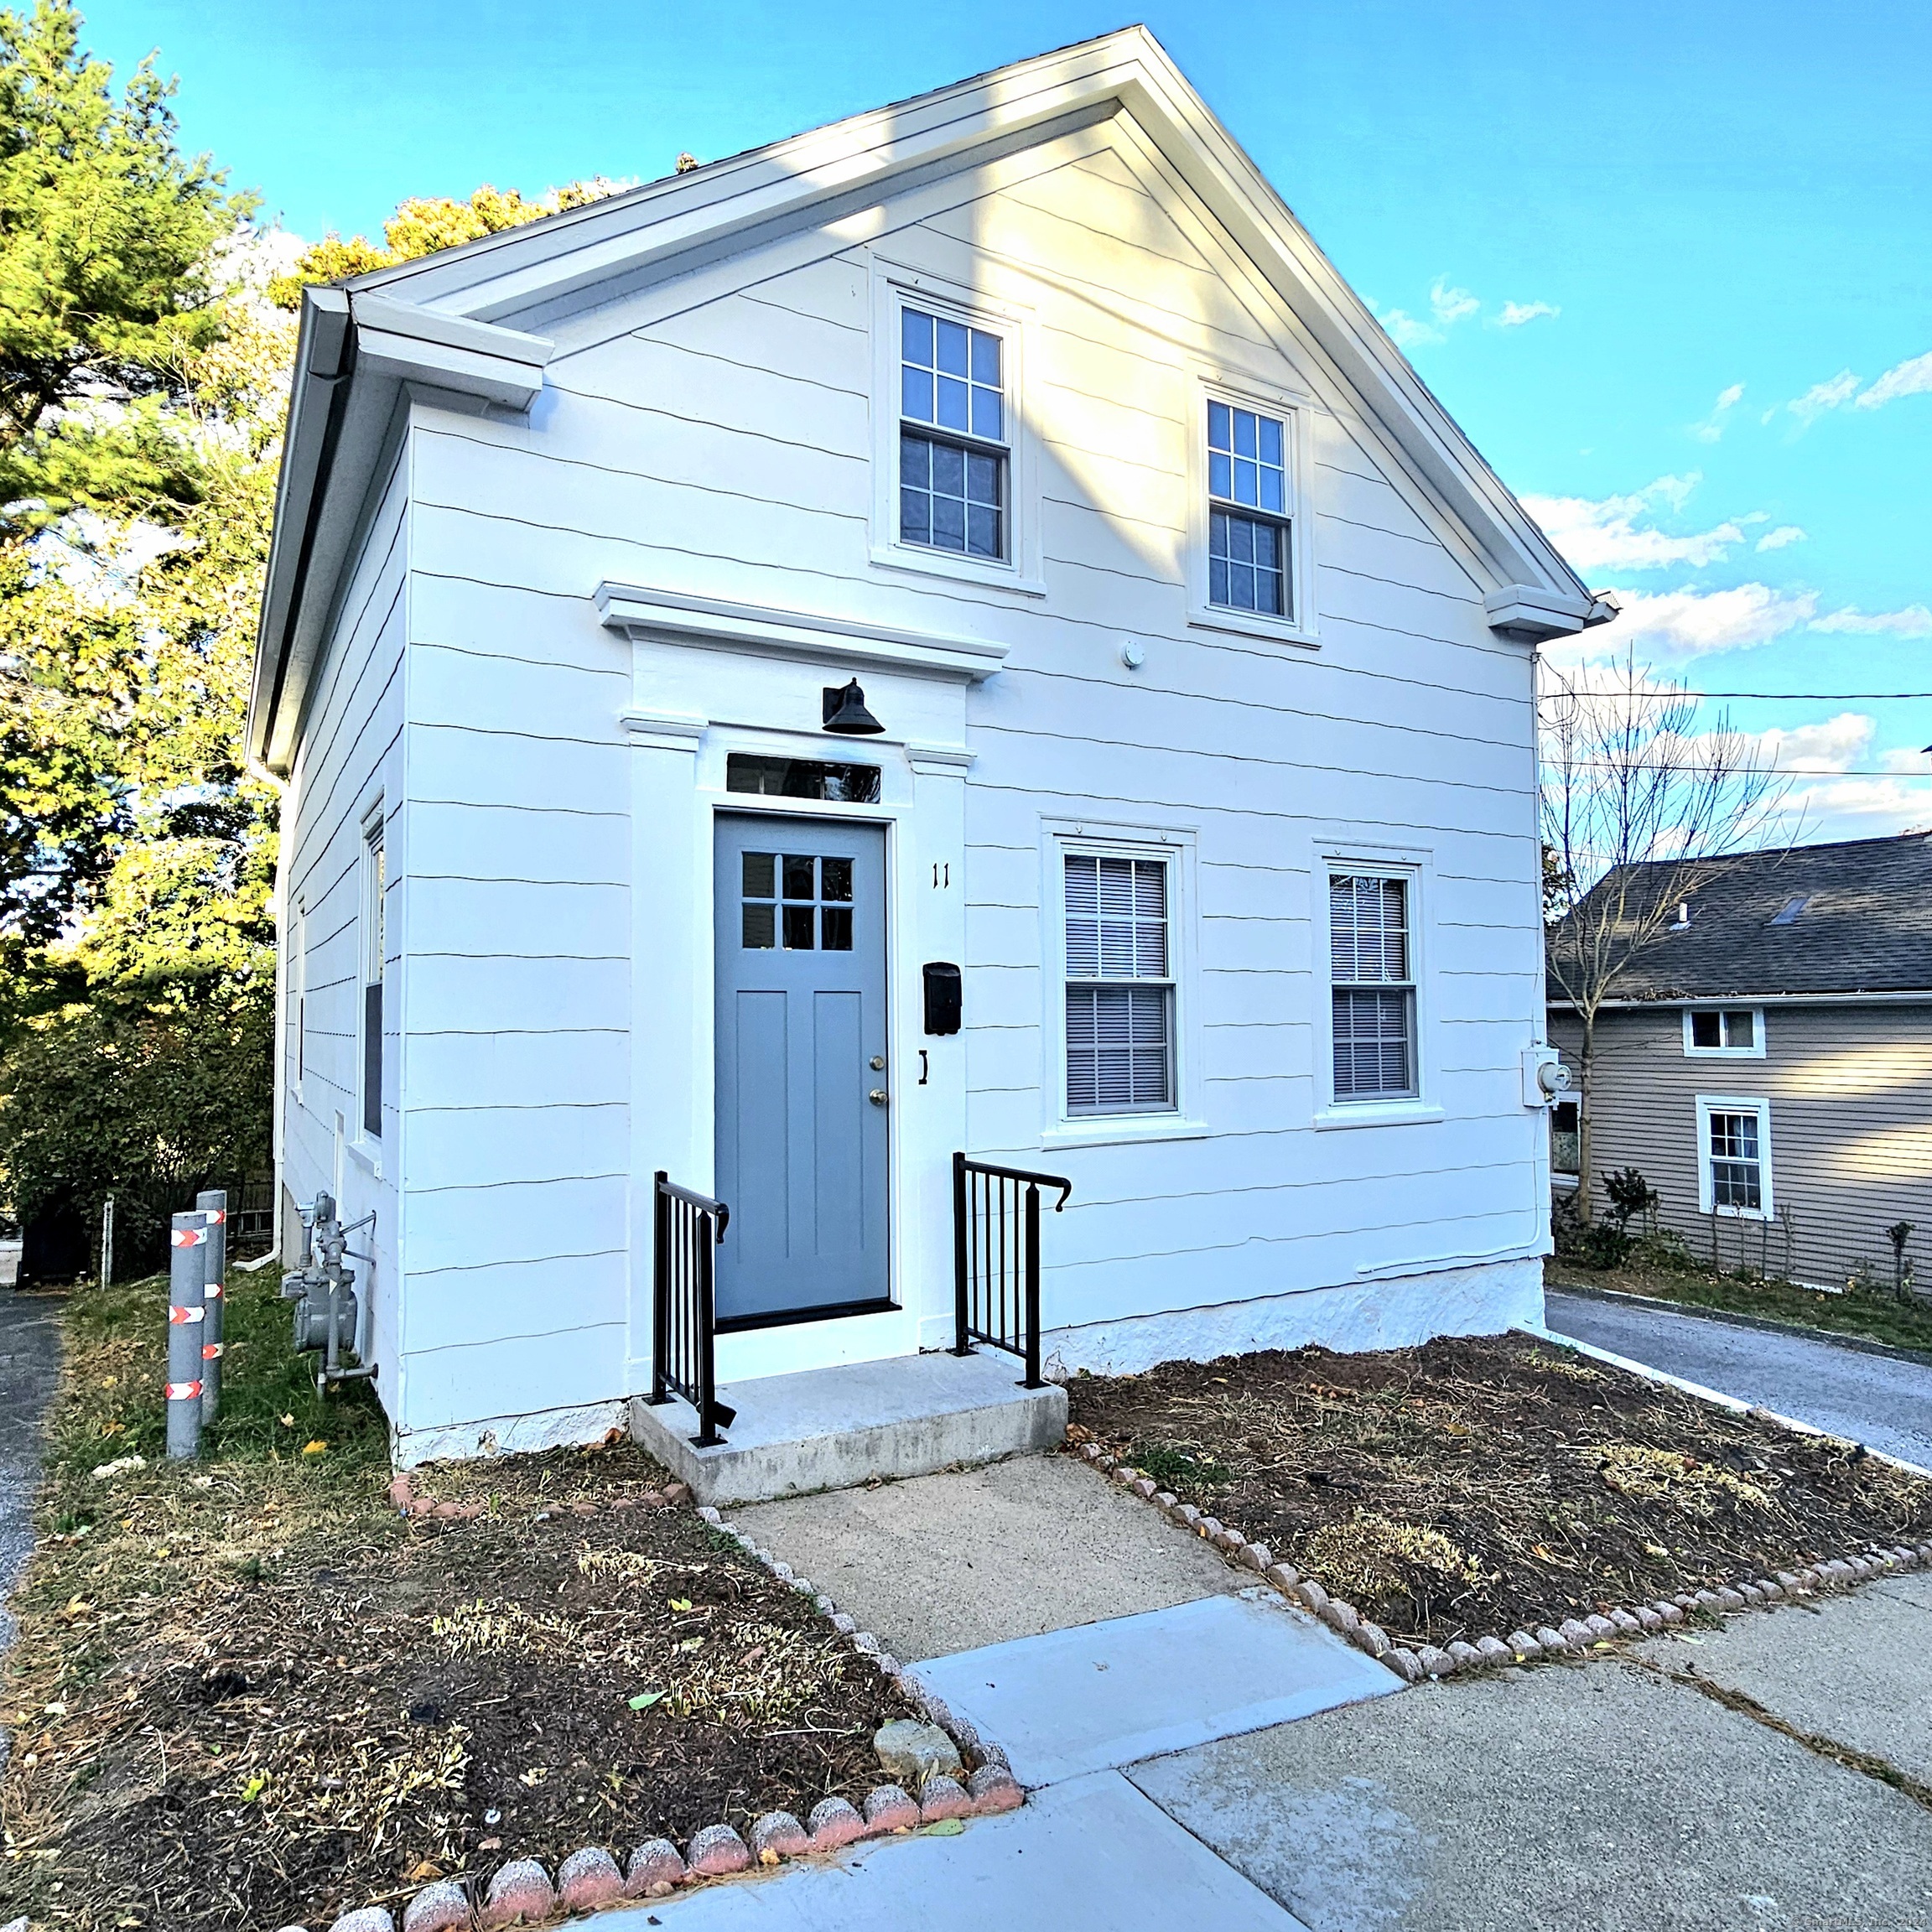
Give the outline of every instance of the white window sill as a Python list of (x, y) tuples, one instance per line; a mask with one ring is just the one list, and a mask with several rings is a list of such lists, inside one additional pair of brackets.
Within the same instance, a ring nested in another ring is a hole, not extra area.
[(1011, 564), (983, 562), (922, 546), (890, 542), (870, 545), (870, 559), (875, 567), (949, 579), (1035, 598), (1043, 598), (1046, 593), (1043, 579), (1036, 576), (1024, 576)]
[(1314, 1114), (1312, 1124), (1317, 1131), (1437, 1122), (1445, 1119), (1445, 1109), (1440, 1105), (1410, 1100), (1335, 1104)]
[(1555, 1190), (1568, 1192), (1576, 1192), (1579, 1187), (1579, 1177), (1576, 1174), (1553, 1171), (1551, 1176), (1551, 1186)]
[(1688, 1047), (1684, 1050), (1685, 1057), (1708, 1060), (1763, 1060), (1765, 1057), (1764, 1048), (1728, 1048)]
[(1206, 1121), (1171, 1114), (1161, 1115), (1083, 1116), (1042, 1130), (1041, 1147), (1049, 1151), (1056, 1149), (1208, 1138), (1211, 1131)]
[(383, 1178), (381, 1143), (358, 1135), (344, 1142), (345, 1151), (374, 1179), (380, 1181)]
[(1318, 633), (1306, 626), (1260, 614), (1197, 605), (1189, 610), (1187, 623), (1194, 628), (1261, 638), (1309, 649), (1320, 648)]
[(1758, 1223), (1768, 1223), (1775, 1220), (1776, 1217), (1774, 1213), (1763, 1209), (1754, 1210), (1719, 1207), (1715, 1208), (1706, 1208), (1701, 1211), (1706, 1214), (1714, 1214), (1719, 1219)]

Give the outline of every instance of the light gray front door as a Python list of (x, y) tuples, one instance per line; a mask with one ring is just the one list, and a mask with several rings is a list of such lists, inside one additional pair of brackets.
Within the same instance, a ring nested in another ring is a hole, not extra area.
[(727, 1239), (717, 1253), (717, 1307), (719, 1323), (747, 1326), (887, 1304), (887, 1113), (892, 1073), (886, 1063), (885, 834), (880, 826), (772, 817), (719, 815), (715, 828), (716, 1192), (731, 1210)]

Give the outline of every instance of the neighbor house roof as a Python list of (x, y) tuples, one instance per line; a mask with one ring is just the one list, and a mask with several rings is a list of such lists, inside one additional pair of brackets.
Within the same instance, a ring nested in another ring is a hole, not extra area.
[[(1886, 994), (1932, 989), (1932, 834), (1910, 833), (1898, 836), (1742, 854), (1717, 862), (1688, 897), (1689, 924), (1669, 928), (1614, 983), (1610, 995), (1616, 1003), (1814, 995)], [(1671, 891), (1677, 869), (1666, 864), (1635, 869), (1655, 881), (1636, 880), (1638, 903), (1652, 891)], [(1553, 973), (1550, 989), (1554, 1000), (1561, 994)], [(1608, 879), (1593, 888), (1593, 895), (1613, 888)]]
[(332, 604), (377, 469), (393, 444), (398, 394), (427, 392), (458, 408), (526, 409), (542, 388), (556, 340), (584, 309), (792, 236), (844, 226), (828, 252), (849, 245), (864, 213), (900, 190), (1077, 129), (1124, 116), (1198, 208), (1251, 262), (1406, 465), (1457, 520), (1482, 557), (1489, 626), (1524, 644), (1608, 620), (1615, 605), (1590, 592), (1495, 475), (1254, 164), (1143, 28), (1132, 27), (408, 263), (306, 293), (252, 686), (247, 745), (274, 771), (288, 769)]

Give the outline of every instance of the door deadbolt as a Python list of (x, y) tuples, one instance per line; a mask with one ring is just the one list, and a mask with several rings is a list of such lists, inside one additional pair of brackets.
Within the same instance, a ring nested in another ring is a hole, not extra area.
[(875, 1072), (880, 1072), (885, 1069), (886, 1063), (885, 1057), (881, 1056), (874, 1056), (870, 1062), (870, 1067)]
[(868, 1098), (873, 1105), (883, 1107), (888, 1104), (888, 1095), (886, 1089), (880, 1088), (875, 1088), (869, 1091)]

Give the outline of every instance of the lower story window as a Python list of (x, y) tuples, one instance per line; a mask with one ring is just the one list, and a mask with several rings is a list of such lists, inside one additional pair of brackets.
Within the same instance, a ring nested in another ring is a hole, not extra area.
[(1558, 1101), (1550, 1110), (1551, 1170), (1559, 1175), (1577, 1176), (1580, 1166), (1580, 1108), (1577, 1100)]
[(1699, 1100), (1701, 1190), (1704, 1211), (1756, 1217), (1769, 1214), (1771, 1189), (1768, 1106), (1764, 1101), (1706, 1098)]
[(1069, 1114), (1165, 1111), (1175, 1107), (1174, 985), (1171, 968), (1168, 865), (1163, 859), (1103, 854), (1067, 854), (1064, 862), (1067, 1102)]

